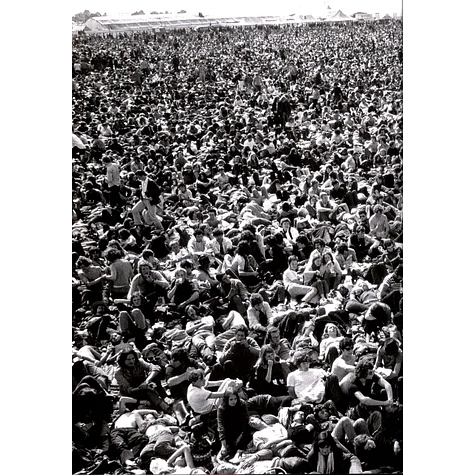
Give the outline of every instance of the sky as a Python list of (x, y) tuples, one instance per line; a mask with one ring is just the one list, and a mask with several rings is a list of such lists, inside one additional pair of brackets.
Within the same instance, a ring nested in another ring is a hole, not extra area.
[(142, 10), (147, 14), (153, 11), (161, 12), (167, 10), (171, 13), (176, 13), (182, 9), (191, 14), (197, 14), (201, 12), (206, 15), (244, 15), (253, 14), (257, 15), (270, 14), (284, 14), (301, 13), (314, 14), (319, 13), (328, 5), (334, 10), (340, 9), (347, 14), (352, 14), (359, 11), (370, 13), (391, 14), (396, 13), (401, 15), (402, 7), (402, 0), (297, 0), (293, 3), (271, 0), (241, 0), (237, 2), (231, 2), (211, 0), (72, 0), (70, 3), (71, 15), (87, 10), (109, 15), (128, 14)]

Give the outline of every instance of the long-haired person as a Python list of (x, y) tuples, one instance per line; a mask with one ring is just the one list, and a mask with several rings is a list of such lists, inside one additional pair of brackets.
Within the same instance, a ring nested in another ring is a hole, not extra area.
[(254, 371), (251, 378), (249, 385), (255, 390), (257, 394), (268, 394), (272, 396), (284, 396), (288, 395), (286, 381), (288, 373), (280, 361), (280, 358), (275, 354), (274, 350), (270, 344), (266, 344), (261, 347), (258, 359), (254, 367)]
[(252, 439), (249, 426), (249, 416), (246, 403), (238, 396), (238, 392), (234, 389), (228, 389), (222, 400), (217, 412), (218, 433), (221, 444), (221, 457), (225, 459), (232, 458), (239, 449), (244, 450)]

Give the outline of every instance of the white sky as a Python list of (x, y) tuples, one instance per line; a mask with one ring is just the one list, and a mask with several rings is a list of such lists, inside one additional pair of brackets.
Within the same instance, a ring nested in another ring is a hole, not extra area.
[(267, 14), (316, 13), (321, 12), (327, 3), (333, 10), (340, 9), (347, 14), (352, 14), (358, 11), (370, 13), (391, 14), (395, 13), (400, 14), (402, 10), (402, 0), (297, 0), (291, 3), (282, 1), (262, 0), (241, 0), (235, 2), (207, 0), (71, 0), (71, 15), (87, 10), (92, 12), (107, 13), (108, 15), (127, 14), (142, 10), (147, 14), (153, 11), (161, 12), (167, 10), (172, 14), (184, 9), (191, 14), (197, 14), (201, 11), (204, 15), (243, 15), (254, 14), (258, 15)]

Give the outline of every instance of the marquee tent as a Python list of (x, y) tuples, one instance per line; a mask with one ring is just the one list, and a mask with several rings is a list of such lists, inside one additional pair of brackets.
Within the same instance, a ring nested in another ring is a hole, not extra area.
[(299, 24), (316, 22), (316, 19), (311, 15), (297, 15), (285, 17), (275, 16), (237, 17), (202, 17), (182, 15), (135, 15), (131, 16), (109, 17), (108, 16), (91, 18), (84, 24), (84, 31), (87, 33), (108, 33), (147, 30), (166, 30), (184, 28), (195, 28), (215, 26), (242, 26), (272, 24)]
[(335, 14), (325, 20), (327, 22), (333, 22), (352, 21), (356, 21), (355, 19), (345, 14), (340, 10), (338, 10)]

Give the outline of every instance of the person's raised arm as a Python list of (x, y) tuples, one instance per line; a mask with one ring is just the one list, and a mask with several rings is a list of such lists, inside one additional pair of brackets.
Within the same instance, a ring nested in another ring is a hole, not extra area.
[(137, 399), (131, 398), (133, 397), (122, 396), (119, 400), (119, 414), (124, 414), (122, 413), (128, 412), (126, 406), (127, 403), (133, 404), (137, 403)]
[(380, 377), (378, 383), (381, 386), (386, 390), (387, 398), (386, 405), (392, 404), (393, 402), (393, 393), (391, 384), (387, 381), (384, 378)]
[(383, 280), (378, 290), (381, 299), (385, 297), (389, 292), (390, 288), (387, 282), (387, 280)]
[(378, 348), (376, 356), (376, 359), (374, 364), (374, 368), (375, 370), (381, 367), (382, 367), (382, 363), (381, 348)]
[(133, 277), (127, 297), (128, 300), (131, 300), (133, 294), (138, 291), (138, 279), (140, 278), (140, 274), (137, 274), (137, 275)]
[(188, 381), (188, 377), (191, 370), (192, 369), (188, 368), (187, 369), (183, 374), (175, 376), (170, 377), (167, 381), (168, 386), (171, 387), (178, 385), (185, 381)]
[(117, 278), (117, 271), (115, 267), (116, 266), (109, 266), (110, 272), (111, 272), (110, 275), (106, 275), (105, 274), (104, 279), (112, 281), (115, 281)]
[(268, 365), (267, 372), (265, 377), (265, 381), (268, 383), (269, 383), (273, 380), (272, 379), (273, 359), (269, 359), (271, 360), (268, 360)]

